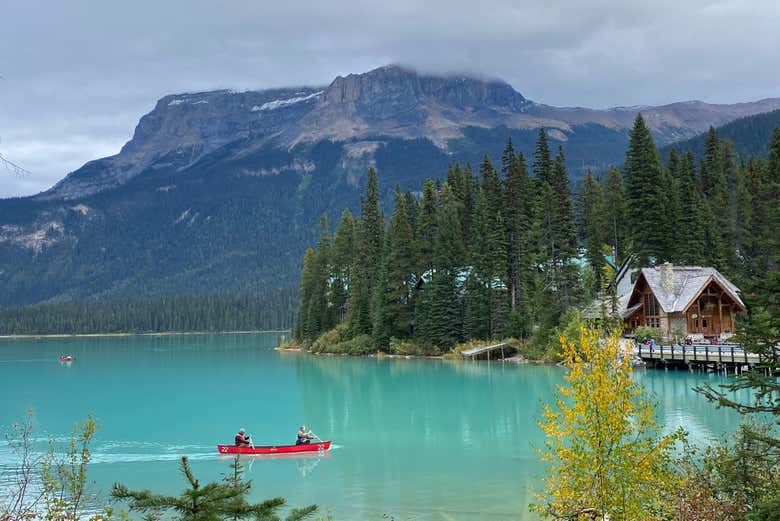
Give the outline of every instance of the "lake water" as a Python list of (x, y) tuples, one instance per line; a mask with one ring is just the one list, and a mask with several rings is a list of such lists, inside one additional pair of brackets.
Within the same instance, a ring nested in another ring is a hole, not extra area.
[[(216, 443), (230, 443), (238, 428), (245, 427), (259, 444), (294, 442), (296, 430), (303, 423), (336, 445), (325, 457), (248, 458), (246, 476), (253, 480), (253, 500), (284, 495), (294, 507), (316, 502), (338, 520), (382, 519), (385, 514), (399, 520), (533, 519), (527, 512), (529, 489), (542, 470), (532, 447), (543, 441), (535, 423), (544, 401), (549, 401), (564, 372), (559, 368), (448, 361), (322, 357), (274, 351), (280, 334), (230, 334), (13, 340), (0, 338), (0, 426), (25, 417), (27, 407), (32, 405), (42, 436), (66, 437), (75, 422), (91, 411), (100, 423), (90, 475), (97, 489), (107, 492), (114, 481), (173, 494), (184, 487), (178, 471), (178, 457), (189, 454), (200, 482), (220, 479), (229, 469), (230, 459), (216, 454)], [(716, 409), (689, 389), (702, 381), (717, 383), (721, 376), (687, 372), (639, 371), (636, 376), (656, 395), (662, 420), (671, 428), (682, 426), (701, 442), (734, 430), (740, 422), (736, 413)], [(57, 357), (65, 352), (76, 357), (73, 365), (60, 365)], [(0, 466), (9, 464), (8, 448), (0, 445)]]

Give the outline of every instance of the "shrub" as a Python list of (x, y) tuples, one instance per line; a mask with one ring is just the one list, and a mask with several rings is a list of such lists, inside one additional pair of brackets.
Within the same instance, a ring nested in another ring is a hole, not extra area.
[(643, 341), (650, 340), (661, 341), (661, 331), (656, 328), (645, 326), (639, 326), (634, 331), (634, 338), (638, 341)]
[(309, 350), (314, 353), (329, 352), (333, 352), (334, 347), (344, 340), (344, 328), (337, 327), (335, 328), (324, 332), (313, 342)]
[(420, 345), (410, 341), (397, 339), (398, 338), (391, 338), (390, 345), (391, 352), (399, 355), (410, 356), (430, 356), (439, 354), (439, 350), (434, 347), (428, 347)]

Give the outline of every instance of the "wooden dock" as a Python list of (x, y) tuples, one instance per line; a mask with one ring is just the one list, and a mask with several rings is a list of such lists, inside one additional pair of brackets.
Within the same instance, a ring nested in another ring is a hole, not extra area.
[(662, 345), (648, 346), (644, 344), (636, 344), (637, 356), (645, 361), (668, 362), (678, 362), (686, 364), (694, 363), (703, 364), (719, 364), (755, 366), (761, 363), (762, 359), (760, 355), (746, 351), (738, 344), (702, 345)]
[(498, 344), (479, 346), (462, 351), (461, 353), (464, 357), (468, 357), (473, 360), (480, 355), (485, 354), (487, 355), (487, 360), (491, 360), (491, 352), (499, 351), (501, 359), (505, 358), (505, 350), (516, 350), (513, 346), (507, 343), (498, 343)]

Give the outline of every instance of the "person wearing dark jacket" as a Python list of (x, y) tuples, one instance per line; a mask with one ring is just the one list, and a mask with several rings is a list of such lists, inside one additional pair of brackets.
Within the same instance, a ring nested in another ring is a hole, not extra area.
[(252, 443), (249, 435), (245, 434), (245, 429), (241, 427), (235, 437), (235, 447), (251, 447)]

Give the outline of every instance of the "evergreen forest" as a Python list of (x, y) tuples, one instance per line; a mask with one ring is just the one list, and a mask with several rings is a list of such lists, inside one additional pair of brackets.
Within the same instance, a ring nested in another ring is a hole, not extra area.
[(485, 156), (475, 171), (470, 164), (451, 164), (443, 178), (427, 180), (420, 193), (396, 189), (391, 215), (382, 215), (378, 173), (370, 169), (359, 218), (345, 209), (333, 233), (326, 216), (322, 217), (319, 243), (305, 252), (294, 338), (307, 349), (358, 354), (373, 353), (440, 354), (466, 341), (511, 338), (521, 339), (537, 357), (547, 344), (554, 344), (568, 311), (588, 304), (597, 296), (613, 293), (616, 269), (630, 257), (638, 267), (663, 263), (714, 266), (738, 285), (749, 303), (763, 304), (777, 292), (780, 255), (780, 126), (772, 133), (768, 157), (740, 157), (731, 141), (720, 138), (713, 127), (706, 136), (702, 157), (672, 149), (663, 159), (640, 113), (633, 124), (624, 165), (599, 174), (589, 172), (577, 186), (571, 186), (563, 147), (552, 151), (544, 129), (540, 130), (533, 157), (526, 157), (507, 142), (498, 165)]
[(268, 293), (206, 294), (137, 298), (125, 300), (97, 301), (40, 304), (17, 308), (0, 308), (0, 335), (15, 335), (123, 333), (251, 331), (289, 328), (294, 310), (296, 295), (293, 290)]

